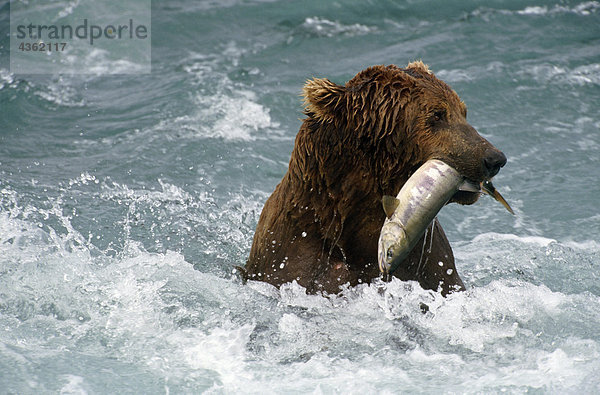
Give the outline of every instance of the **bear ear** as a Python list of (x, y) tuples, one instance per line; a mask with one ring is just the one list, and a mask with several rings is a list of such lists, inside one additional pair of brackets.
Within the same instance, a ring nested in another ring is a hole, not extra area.
[(433, 75), (433, 74), (429, 68), (428, 65), (425, 64), (420, 60), (411, 62), (407, 65), (407, 69), (408, 69), (419, 72), (422, 74), (426, 74)]
[(345, 103), (346, 91), (345, 87), (333, 83), (327, 79), (321, 79), (315, 78), (306, 82), (303, 88), (303, 94), (306, 113), (317, 119), (327, 122), (332, 122), (336, 115), (346, 107)]

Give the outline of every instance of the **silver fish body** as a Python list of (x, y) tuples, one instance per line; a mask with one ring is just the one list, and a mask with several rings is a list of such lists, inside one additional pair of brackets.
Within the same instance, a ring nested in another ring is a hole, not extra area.
[(378, 261), (381, 272), (391, 274), (407, 256), (424, 233), (427, 227), (442, 208), (459, 189), (466, 179), (456, 170), (440, 160), (429, 160), (418, 169), (406, 182), (395, 199), (391, 197), (384, 197), (383, 202), (387, 217), (381, 230), (378, 245)]

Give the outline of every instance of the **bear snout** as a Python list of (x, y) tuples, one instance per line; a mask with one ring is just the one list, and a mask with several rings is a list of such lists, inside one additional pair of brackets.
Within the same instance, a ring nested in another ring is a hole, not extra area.
[(506, 164), (507, 160), (506, 156), (500, 151), (496, 149), (487, 149), (484, 154), (482, 161), (483, 161), (483, 167), (488, 179), (494, 177), (505, 164)]

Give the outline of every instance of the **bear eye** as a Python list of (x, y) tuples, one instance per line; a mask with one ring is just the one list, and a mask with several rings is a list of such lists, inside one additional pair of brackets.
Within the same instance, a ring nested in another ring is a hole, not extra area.
[(439, 122), (443, 120), (445, 120), (446, 115), (446, 111), (444, 110), (435, 110), (433, 114), (433, 118), (434, 122)]

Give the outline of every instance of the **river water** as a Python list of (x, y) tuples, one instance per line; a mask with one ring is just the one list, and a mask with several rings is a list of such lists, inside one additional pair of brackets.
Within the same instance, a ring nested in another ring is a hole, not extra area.
[[(114, 64), (94, 57), (94, 74), (28, 75), (9, 71), (7, 29), (0, 42), (0, 393), (502, 393), (600, 393), (600, 116), (600, 3), (596, 1), (354, 1), (177, 1), (152, 3), (152, 72), (148, 74), (108, 74)], [(509, 162), (494, 180), (517, 214), (513, 217), (489, 197), (470, 207), (446, 206), (439, 216), (453, 247), (467, 291), (444, 298), (409, 282), (376, 283), (348, 289), (337, 296), (308, 295), (295, 283), (276, 289), (264, 283), (241, 284), (232, 267), (245, 264), (262, 206), (285, 172), (302, 114), (300, 91), (305, 79), (322, 76), (342, 84), (361, 70), (373, 64), (405, 64), (419, 58), (457, 91), (469, 108), (469, 122), (506, 154)], [(59, 2), (51, 11), (64, 16), (88, 1)], [(8, 2), (0, 6), (0, 25), (8, 26)], [(26, 12), (50, 12), (30, 2)], [(423, 302), (431, 307), (425, 315), (418, 306)]]

